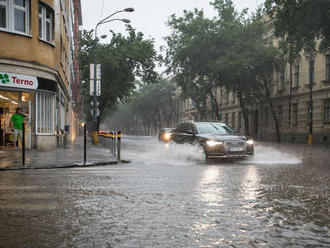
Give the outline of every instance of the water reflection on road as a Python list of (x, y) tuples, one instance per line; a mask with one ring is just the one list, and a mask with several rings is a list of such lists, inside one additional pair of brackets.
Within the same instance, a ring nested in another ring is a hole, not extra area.
[(272, 147), (260, 145), (256, 147), (256, 157), (243, 161), (217, 161), (205, 162), (203, 154), (198, 147), (160, 144), (148, 137), (129, 137), (123, 140), (123, 157), (132, 160), (132, 164), (83, 169), (5, 172), (0, 172), (0, 247), (330, 247), (330, 213), (329, 206), (330, 166), (321, 159), (316, 159), (313, 152), (309, 154), (283, 152)]

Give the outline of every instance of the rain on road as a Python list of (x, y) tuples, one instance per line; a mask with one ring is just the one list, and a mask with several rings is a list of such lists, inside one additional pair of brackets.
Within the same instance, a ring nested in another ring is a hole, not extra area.
[(328, 162), (328, 152), (324, 153), (322, 159), (312, 152), (294, 153), (284, 152), (271, 146), (257, 145), (255, 157), (244, 161), (218, 161), (206, 162), (200, 150), (196, 147), (170, 144), (161, 144), (149, 137), (127, 137), (124, 141), (122, 154), (125, 159), (131, 159), (132, 163), (123, 165), (89, 168), (23, 171), (9, 171), (0, 173), (0, 247), (245, 247), (330, 247), (330, 166)]

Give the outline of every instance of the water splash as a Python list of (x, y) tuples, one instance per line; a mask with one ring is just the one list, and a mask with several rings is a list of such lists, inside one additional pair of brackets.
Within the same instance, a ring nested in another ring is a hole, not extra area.
[[(192, 145), (169, 143), (167, 144), (159, 142), (153, 137), (126, 137), (123, 146), (124, 146), (123, 157), (134, 162), (142, 163), (150, 165), (153, 164), (180, 165), (205, 164), (205, 156), (201, 147)], [(270, 146), (256, 145), (255, 150), (255, 154), (254, 156), (238, 162), (240, 164), (263, 164), (267, 165), (272, 164), (298, 164), (302, 162), (302, 160), (296, 156), (287, 152), (280, 151), (280, 150)], [(215, 162), (220, 165), (223, 161), (220, 160)]]

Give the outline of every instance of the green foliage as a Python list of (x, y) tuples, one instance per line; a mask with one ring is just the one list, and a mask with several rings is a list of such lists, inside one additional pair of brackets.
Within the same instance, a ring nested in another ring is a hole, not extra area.
[(326, 51), (330, 49), (330, 0), (325, 0), (266, 0), (265, 5), (265, 9), (270, 16), (274, 18), (275, 30), (275, 34), (294, 46), (296, 50), (300, 51), (303, 49), (308, 53), (314, 53), (315, 49), (315, 41), (319, 39), (322, 41), (319, 48), (322, 51)]
[(153, 43), (153, 40), (145, 39), (142, 33), (136, 31), (127, 25), (128, 36), (120, 34), (112, 33), (112, 38), (109, 44), (96, 43), (92, 36), (94, 31), (84, 31), (82, 36), (79, 57), (80, 68), (82, 72), (82, 78), (86, 83), (82, 85), (83, 92), (85, 99), (86, 113), (90, 120), (91, 104), (92, 98), (89, 94), (89, 64), (93, 63), (94, 55), (94, 46), (96, 50), (96, 63), (101, 64), (102, 72), (102, 79), (101, 96), (98, 97), (100, 113), (99, 122), (104, 116), (106, 110), (111, 108), (119, 102), (124, 102), (129, 100), (135, 88), (135, 78), (138, 77), (147, 83), (151, 83), (157, 81), (157, 74), (154, 69), (157, 58)]
[[(213, 91), (220, 87), (224, 87), (229, 91), (235, 92), (239, 98), (245, 122), (248, 126), (248, 106), (261, 101), (265, 101), (271, 104), (269, 90), (274, 70), (283, 64), (281, 54), (266, 37), (267, 25), (260, 10), (251, 16), (247, 16), (247, 9), (237, 13), (231, 0), (214, 0), (211, 4), (217, 12), (217, 16), (212, 19), (206, 18), (202, 10), (184, 11), (183, 17), (171, 16), (168, 23), (172, 30), (172, 35), (166, 38), (168, 46), (166, 61), (168, 68), (168, 73), (173, 73), (176, 81), (181, 88), (183, 98), (193, 98), (202, 120), (205, 112), (205, 102), (207, 97), (211, 98), (212, 110), (220, 120), (218, 99), (214, 96)], [(245, 129), (249, 129), (246, 125)]]
[(160, 129), (163, 123), (167, 123), (167, 127), (171, 125), (175, 118), (177, 103), (175, 95), (175, 84), (165, 79), (159, 79), (156, 83), (152, 84), (140, 83), (137, 90), (134, 93), (130, 101), (119, 105), (116, 111), (112, 111), (112, 115), (109, 121), (112, 127), (116, 127), (123, 124), (126, 133), (130, 133), (130, 128), (136, 125), (136, 121), (140, 123), (140, 127), (134, 127), (140, 130), (142, 125), (145, 131), (150, 129), (152, 127), (157, 130)]

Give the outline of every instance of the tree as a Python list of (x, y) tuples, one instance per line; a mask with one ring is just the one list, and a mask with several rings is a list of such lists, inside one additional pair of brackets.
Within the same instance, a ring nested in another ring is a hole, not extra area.
[[(164, 125), (169, 128), (175, 121), (177, 106), (177, 101), (175, 93), (175, 84), (165, 79), (159, 79), (156, 83), (152, 84), (140, 83), (132, 98), (128, 102), (120, 104), (117, 109), (112, 111), (110, 120), (107, 121), (113, 126), (117, 127), (119, 122), (124, 127), (126, 132), (137, 134), (136, 130), (139, 129), (140, 133), (147, 133), (149, 136), (152, 132), (151, 129), (158, 130)], [(141, 127), (138, 127), (137, 123), (141, 123), (140, 124), (146, 132), (141, 132)]]
[(275, 35), (284, 39), (294, 45), (295, 49), (300, 51), (303, 49), (309, 53), (313, 53), (315, 49), (316, 40), (321, 40), (319, 48), (322, 51), (326, 51), (330, 49), (330, 1), (326, 0), (265, 0), (265, 11), (274, 19), (275, 31)]
[(196, 101), (198, 111), (205, 113), (204, 103), (206, 98), (210, 98), (213, 111), (220, 117), (218, 100), (212, 92), (219, 87), (224, 87), (238, 96), (244, 119), (246, 135), (249, 135), (249, 108), (261, 102), (266, 102), (269, 106), (275, 123), (278, 142), (280, 139), (279, 122), (271, 98), (271, 83), (274, 71), (281, 62), (281, 55), (277, 49), (271, 46), (269, 41), (264, 37), (267, 31), (263, 16), (259, 11), (248, 18), (246, 9), (240, 13), (236, 11), (231, 0), (214, 0), (212, 4), (219, 14), (213, 20), (205, 18), (202, 11), (184, 12), (184, 16), (178, 18), (173, 15), (170, 19), (169, 24), (173, 31), (171, 36), (167, 37), (168, 46), (167, 57), (168, 71), (174, 73), (175, 79), (181, 87), (185, 97), (190, 97)]
[[(108, 109), (120, 102), (125, 102), (130, 98), (135, 87), (135, 78), (138, 77), (148, 84), (156, 81), (158, 76), (154, 69), (157, 59), (157, 55), (154, 48), (153, 40), (145, 39), (142, 33), (135, 31), (132, 27), (127, 26), (128, 36), (114, 33), (109, 44), (97, 43), (96, 48), (96, 63), (101, 64), (102, 70), (102, 79), (101, 96), (98, 98), (100, 113), (98, 120), (98, 127)], [(84, 31), (81, 42), (81, 47), (79, 53), (79, 62), (82, 73), (82, 77), (85, 82), (89, 82), (89, 68), (89, 64), (93, 63), (93, 49), (97, 41), (92, 38), (93, 31)], [(89, 83), (82, 85), (85, 100), (86, 112), (89, 121), (91, 121), (91, 108), (90, 104), (93, 99), (89, 95)]]

